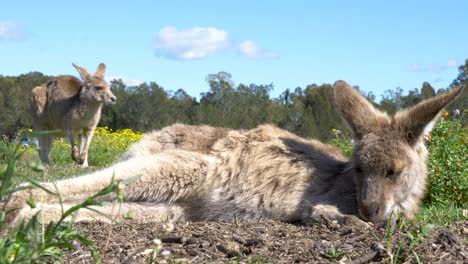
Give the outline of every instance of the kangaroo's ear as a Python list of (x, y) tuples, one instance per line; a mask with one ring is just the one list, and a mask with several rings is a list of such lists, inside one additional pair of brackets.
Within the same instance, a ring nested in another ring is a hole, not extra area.
[(403, 138), (407, 140), (410, 145), (413, 145), (427, 133), (429, 133), (440, 115), (439, 112), (457, 97), (462, 92), (463, 88), (460, 86), (445, 93), (426, 100), (406, 110), (398, 112), (395, 116), (393, 123), (393, 126), (401, 133)]
[(91, 79), (91, 75), (87, 70), (80, 66), (76, 64), (72, 63), (73, 67), (77, 68), (76, 69), (79, 73), (81, 77), (84, 81), (87, 81)]
[(350, 127), (353, 132), (354, 138), (359, 140), (366, 134), (379, 129), (390, 125), (390, 119), (388, 115), (374, 108), (374, 106), (363, 96), (346, 82), (340, 80), (335, 82), (333, 86), (333, 95), (335, 107), (340, 115)]
[(104, 63), (100, 63), (97, 68), (95, 74), (95, 76), (99, 77), (103, 79), (105, 74), (106, 69), (106, 65)]

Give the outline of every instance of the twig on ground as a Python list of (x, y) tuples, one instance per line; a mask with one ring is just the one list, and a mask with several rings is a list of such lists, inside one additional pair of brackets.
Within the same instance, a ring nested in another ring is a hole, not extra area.
[(385, 249), (381, 243), (374, 242), (371, 247), (371, 248), (373, 251), (373, 252), (366, 254), (360, 257), (349, 262), (346, 263), (348, 264), (362, 264), (367, 263), (380, 257), (385, 250)]

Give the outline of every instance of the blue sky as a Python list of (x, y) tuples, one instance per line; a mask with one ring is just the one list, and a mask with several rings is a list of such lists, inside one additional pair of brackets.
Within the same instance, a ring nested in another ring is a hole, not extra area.
[(198, 97), (209, 89), (205, 79), (208, 74), (226, 71), (232, 74), (234, 83), (274, 84), (275, 90), (270, 94), (275, 97), (287, 88), (304, 87), (309, 84), (331, 83), (341, 78), (379, 96), (383, 91), (400, 87), (405, 90), (421, 87), (423, 81), (429, 81), (435, 88), (447, 87), (458, 74), (458, 68), (468, 57), (468, 1), (294, 1), (184, 1), (180, 0), (164, 1), (139, 0), (133, 1), (31, 1), (3, 1), (0, 5), (0, 75), (16, 75), (33, 71), (39, 71), (49, 75), (68, 74), (78, 75), (70, 63), (75, 62), (93, 71), (99, 62), (106, 62), (108, 78), (121, 78), (130, 84), (153, 80), (168, 90), (185, 89), (190, 95)]

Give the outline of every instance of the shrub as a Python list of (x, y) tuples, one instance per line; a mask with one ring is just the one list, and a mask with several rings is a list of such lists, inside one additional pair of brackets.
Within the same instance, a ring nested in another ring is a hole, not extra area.
[(468, 127), (463, 127), (462, 123), (464, 115), (468, 114), (466, 109), (464, 113), (451, 119), (448, 112), (444, 112), (432, 131), (430, 136), (427, 136), (427, 143), (429, 152), (428, 167), (429, 184), (428, 185), (428, 194), (424, 202), (432, 203), (445, 204), (451, 202), (458, 206), (466, 206), (468, 202), (467, 198), (468, 184)]
[(348, 135), (344, 134), (339, 130), (338, 130), (334, 128), (331, 130), (332, 136), (332, 137), (328, 143), (340, 149), (342, 153), (349, 157), (352, 155), (352, 151), (354, 146), (354, 140), (351, 139)]

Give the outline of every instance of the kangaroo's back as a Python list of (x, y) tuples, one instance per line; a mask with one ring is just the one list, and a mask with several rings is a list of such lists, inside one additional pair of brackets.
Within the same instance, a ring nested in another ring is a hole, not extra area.
[(79, 91), (80, 93), (82, 83), (79, 79), (73, 76), (69, 75), (60, 75), (49, 80), (46, 84), (49, 94), (49, 99), (51, 102), (56, 101), (65, 101), (71, 98), (79, 96)]
[(51, 129), (62, 128), (63, 118), (68, 113), (66, 112), (72, 110), (74, 104), (76, 104), (79, 99), (79, 94), (81, 87), (81, 81), (75, 77), (68, 75), (62, 75), (53, 78), (43, 84), (32, 89), (30, 103), (34, 118), (33, 118), (35, 126), (41, 129)]
[[(284, 130), (271, 125), (263, 125), (249, 131), (237, 130), (232, 130), (213, 144), (210, 154), (215, 157), (216, 165), (208, 169), (207, 175), (198, 189), (181, 202), (188, 204), (187, 213), (190, 219), (199, 220), (229, 220), (235, 218), (246, 220), (258, 219), (266, 216), (287, 222), (307, 220), (312, 219), (310, 214), (303, 216), (303, 212), (319, 201), (324, 202), (333, 199), (329, 194), (340, 179), (341, 172), (346, 164), (347, 160), (336, 148), (314, 140), (306, 140)], [(355, 210), (354, 204), (342, 203), (346, 211)], [(353, 185), (348, 184), (352, 192)]]

